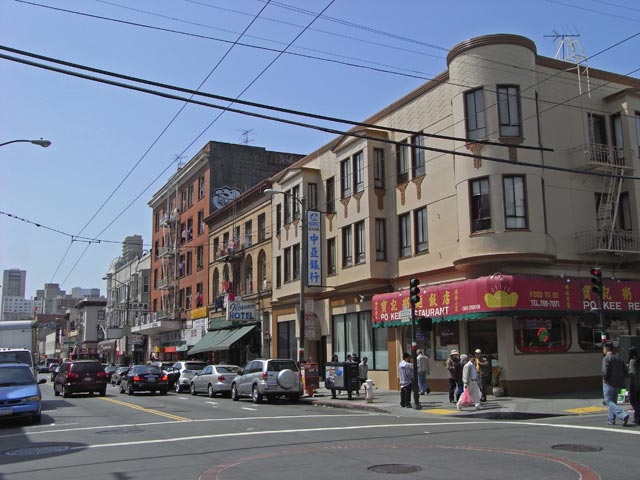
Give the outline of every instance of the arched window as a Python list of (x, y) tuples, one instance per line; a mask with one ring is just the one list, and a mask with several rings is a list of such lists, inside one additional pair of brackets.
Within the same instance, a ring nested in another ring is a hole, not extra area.
[(245, 272), (244, 279), (245, 283), (244, 287), (247, 294), (251, 294), (254, 292), (253, 273), (253, 261), (251, 255), (247, 255), (245, 262)]
[(264, 250), (260, 250), (257, 261), (257, 281), (258, 283), (256, 287), (259, 290), (268, 290), (267, 286), (268, 278), (267, 280), (266, 261), (266, 254)]
[(210, 303), (213, 303), (215, 300), (220, 294), (220, 283), (219, 272), (217, 268), (215, 268), (213, 272), (212, 283), (212, 298)]

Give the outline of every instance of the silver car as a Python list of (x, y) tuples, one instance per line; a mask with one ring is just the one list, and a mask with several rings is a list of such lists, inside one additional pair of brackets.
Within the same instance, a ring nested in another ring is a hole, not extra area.
[(202, 370), (198, 372), (191, 378), (190, 391), (193, 396), (199, 393), (206, 392), (209, 398), (213, 398), (217, 393), (229, 397), (231, 396), (231, 385), (236, 375), (241, 369), (238, 365), (208, 365)]
[(269, 401), (274, 401), (277, 397), (286, 396), (291, 402), (297, 402), (302, 395), (303, 388), (299, 370), (295, 361), (288, 359), (258, 359), (250, 361), (240, 373), (234, 379), (231, 386), (231, 396), (234, 401), (239, 400), (241, 396), (250, 396), (254, 403), (260, 403), (265, 397)]
[(175, 383), (174, 388), (177, 394), (190, 388), (191, 380), (196, 373), (204, 369), (207, 365), (207, 363), (200, 361), (178, 361), (173, 364), (172, 369), (172, 375), (175, 375)]

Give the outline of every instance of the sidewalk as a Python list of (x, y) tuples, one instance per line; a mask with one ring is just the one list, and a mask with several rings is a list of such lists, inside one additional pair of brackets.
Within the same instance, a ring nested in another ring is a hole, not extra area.
[[(457, 411), (456, 405), (449, 402), (448, 392), (432, 392), (428, 395), (420, 395), (421, 410), (400, 407), (399, 391), (374, 389), (374, 402), (366, 403), (363, 389), (358, 396), (352, 393), (352, 400), (348, 399), (347, 393), (343, 392), (334, 400), (331, 396), (331, 392), (322, 386), (312, 397), (306, 396), (301, 398), (301, 402), (324, 407), (359, 409), (373, 412), (393, 414), (400, 416), (433, 415), (492, 419), (519, 420), (559, 416), (601, 413), (606, 416), (607, 408), (602, 404), (602, 391), (560, 394), (531, 397), (496, 397), (489, 395), (479, 411), (470, 406)], [(622, 408), (629, 409), (629, 404), (621, 404)]]

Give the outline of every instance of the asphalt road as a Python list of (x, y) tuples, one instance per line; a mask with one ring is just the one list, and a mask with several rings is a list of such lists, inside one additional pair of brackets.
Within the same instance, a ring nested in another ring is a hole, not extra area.
[(0, 480), (108, 479), (113, 480), (144, 479), (306, 479), (396, 479), (400, 478), (443, 479), (605, 479), (638, 478), (640, 470), (640, 430), (602, 427), (602, 415), (559, 417), (525, 421), (495, 421), (432, 415), (409, 409), (401, 416), (282, 402), (254, 405), (249, 399), (238, 402), (225, 398), (170, 393), (166, 396), (144, 394), (120, 395), (117, 388), (109, 387), (107, 397), (76, 396), (66, 399), (54, 397), (50, 382), (42, 386), (45, 407), (42, 425), (26, 425), (16, 422), (0, 424)]

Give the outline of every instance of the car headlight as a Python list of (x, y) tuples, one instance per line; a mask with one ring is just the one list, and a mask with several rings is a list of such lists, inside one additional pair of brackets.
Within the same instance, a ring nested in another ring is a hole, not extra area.
[(23, 398), (23, 402), (34, 402), (42, 400), (40, 395), (36, 395), (36, 396), (27, 397)]

